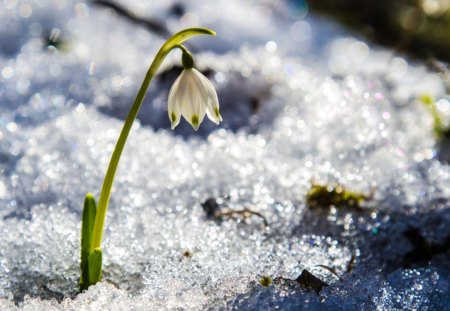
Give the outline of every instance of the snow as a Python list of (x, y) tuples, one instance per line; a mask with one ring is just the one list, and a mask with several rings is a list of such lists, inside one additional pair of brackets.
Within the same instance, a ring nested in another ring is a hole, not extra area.
[[(450, 215), (449, 210), (450, 185), (448, 165), (438, 160), (431, 116), (417, 99), (423, 92), (435, 97), (444, 116), (449, 117), (449, 99), (441, 79), (421, 65), (385, 49), (377, 48), (327, 21), (308, 14), (293, 14), (279, 1), (183, 1), (185, 11), (181, 20), (170, 11), (175, 1), (125, 1), (117, 2), (142, 17), (158, 17), (173, 32), (186, 26), (207, 26), (217, 31), (219, 36), (195, 39), (189, 42), (199, 69), (208, 72), (218, 91), (224, 122), (218, 127), (206, 120), (197, 133), (183, 120), (174, 133), (170, 128), (166, 107), (167, 93), (177, 74), (172, 68), (179, 65), (179, 54), (170, 55), (153, 83), (122, 156), (107, 217), (103, 243), (104, 281), (78, 295), (80, 217), (84, 195), (91, 191), (98, 198), (103, 176), (125, 117), (148, 66), (163, 41), (160, 36), (130, 22), (109, 10), (84, 1), (28, 0), (0, 2), (0, 282), (0, 310), (94, 310), (203, 309), (226, 310), (294, 309), (443, 310), (448, 308), (450, 287), (449, 254)], [(305, 197), (312, 184), (341, 184), (348, 190), (374, 195), (359, 211), (335, 208), (316, 210), (305, 205)], [(264, 275), (296, 279), (305, 268), (329, 285), (318, 294), (300, 287), (276, 284), (266, 289), (257, 282)], [(201, 204), (213, 197), (224, 211), (248, 209), (263, 214), (270, 226), (266, 228), (261, 217), (209, 219)], [(411, 258), (411, 251), (426, 252), (408, 238), (408, 233), (421, 237), (435, 250), (431, 258)], [(49, 47), (41, 40), (51, 33), (64, 42), (61, 48)], [(339, 278), (321, 265), (334, 269)]]

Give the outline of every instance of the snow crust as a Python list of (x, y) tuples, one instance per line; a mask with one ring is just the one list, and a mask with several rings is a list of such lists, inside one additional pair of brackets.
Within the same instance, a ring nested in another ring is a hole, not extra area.
[[(417, 97), (425, 93), (435, 97), (441, 113), (449, 120), (450, 102), (441, 78), (424, 67), (392, 52), (369, 44), (333, 24), (307, 13), (305, 7), (292, 7), (280, 1), (183, 1), (180, 14), (174, 14), (175, 1), (124, 1), (116, 2), (143, 18), (156, 18), (172, 32), (187, 26), (207, 26), (219, 32), (217, 37), (191, 40), (196, 62), (217, 87), (224, 122), (218, 127), (206, 120), (195, 133), (185, 121), (172, 133), (166, 111), (167, 92), (178, 74), (179, 54), (170, 55), (152, 86), (127, 143), (116, 178), (103, 240), (104, 281), (78, 295), (80, 217), (84, 195), (91, 191), (98, 198), (103, 176), (126, 114), (154, 54), (163, 42), (161, 37), (103, 7), (82, 1), (42, 0), (1, 1), (0, 7), (0, 310), (205, 310), (319, 309), (338, 310), (445, 310), (450, 302), (450, 268), (448, 242), (450, 234), (450, 185), (448, 164), (439, 161), (431, 117)], [(306, 195), (312, 184), (342, 184), (346, 189), (374, 195), (359, 211), (335, 208), (318, 210), (306, 206)], [(262, 275), (296, 279), (305, 268), (329, 285), (319, 293), (302, 288), (276, 284), (266, 288), (257, 283)], [(213, 197), (223, 211), (249, 209), (263, 215), (270, 225), (266, 228), (261, 217), (209, 219), (201, 204)], [(408, 254), (417, 249), (407, 234), (414, 231), (430, 245), (444, 249), (425, 260), (409, 260)], [(53, 34), (61, 44), (57, 49), (44, 40)]]

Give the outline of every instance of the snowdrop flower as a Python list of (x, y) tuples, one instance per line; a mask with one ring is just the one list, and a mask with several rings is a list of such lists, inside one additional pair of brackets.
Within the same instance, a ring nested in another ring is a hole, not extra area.
[(193, 59), (191, 53), (181, 44), (192, 37), (200, 35), (215, 35), (215, 31), (205, 28), (189, 28), (180, 31), (172, 36), (161, 46), (149, 68), (123, 126), (120, 135), (113, 152), (104, 180), (98, 204), (92, 194), (87, 193), (83, 210), (81, 236), (80, 292), (101, 281), (102, 274), (102, 253), (101, 244), (108, 207), (116, 171), (118, 167), (121, 155), (133, 123), (137, 116), (151, 82), (165, 58), (173, 49), (178, 48), (182, 51), (182, 64), (185, 69), (172, 88), (169, 97), (169, 116), (171, 120), (173, 129), (179, 122), (181, 114), (192, 124), (196, 130), (202, 121), (206, 112), (210, 119), (219, 124), (222, 119), (220, 115), (217, 95), (211, 83), (199, 72), (193, 68)]
[(171, 123), (172, 130), (179, 124), (181, 115), (197, 130), (203, 119), (206, 114), (211, 121), (217, 124), (222, 120), (219, 110), (218, 96), (213, 85), (204, 75), (194, 68), (186, 68), (185, 68), (173, 85), (170, 91), (168, 99), (168, 112)]

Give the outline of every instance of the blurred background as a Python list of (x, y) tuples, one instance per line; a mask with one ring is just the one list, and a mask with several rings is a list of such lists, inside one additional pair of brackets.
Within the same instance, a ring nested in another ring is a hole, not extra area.
[[(58, 0), (1, 0), (0, 5), (0, 76), (2, 87), (0, 112), (21, 123), (36, 124), (58, 114), (61, 110), (79, 103), (93, 106), (106, 115), (124, 119), (147, 65), (163, 40), (181, 28), (201, 26), (214, 28), (219, 35), (212, 40), (208, 38), (197, 38), (186, 44), (192, 51), (212, 55), (225, 56), (222, 60), (212, 57), (202, 57), (198, 64), (200, 70), (216, 84), (225, 121), (219, 126), (235, 132), (242, 128), (257, 134), (262, 126), (270, 126), (281, 105), (267, 103), (271, 97), (270, 87), (276, 79), (263, 83), (258, 74), (258, 64), (264, 55), (255, 56), (254, 50), (274, 55), (272, 69), (281, 65), (280, 56), (310, 67), (328, 76), (339, 77), (364, 72), (375, 77), (380, 71), (380, 64), (390, 67), (389, 78), (408, 80), (408, 63), (416, 63), (424, 66), (443, 82), (447, 95), (450, 89), (450, 77), (448, 66), (450, 59), (450, 0), (444, 0), (308, 0), (282, 0), (234, 1), (218, 0), (213, 4), (200, 1), (163, 1), (92, 0), (80, 1)], [(168, 129), (166, 102), (168, 90), (181, 70), (176, 56), (170, 56), (153, 83), (139, 116), (142, 125), (150, 125), (155, 129)], [(183, 121), (174, 133), (186, 137), (194, 135), (206, 138), (216, 127), (207, 123), (194, 133)], [(413, 96), (417, 97), (424, 93), (436, 93), (435, 88), (424, 83)], [(293, 75), (292, 67), (274, 71)], [(242, 65), (233, 64), (232, 58), (242, 60)]]
[(450, 61), (450, 0), (368, 0), (364, 1), (354, 0), (311, 0), (309, 1), (292, 1), (293, 5), (299, 6), (310, 7), (310, 11), (329, 17), (358, 32), (373, 41), (392, 48), (400, 52), (405, 52), (415, 57), (426, 59), (435, 58), (446, 61)]
[[(305, 19), (310, 12), (334, 20), (373, 41), (378, 43), (423, 59), (435, 58), (446, 61), (450, 61), (450, 0), (368, 0), (364, 1), (354, 0), (284, 0), (288, 5), (289, 17), (298, 20)], [(92, 0), (93, 3), (110, 7), (136, 21), (143, 21), (119, 5), (120, 1), (114, 2), (110, 0)], [(183, 2), (175, 2), (172, 7), (171, 13), (185, 19), (192, 18), (192, 11), (189, 17), (184, 14), (188, 13), (188, 8), (184, 6)], [(153, 20), (147, 20), (147, 26), (151, 29), (164, 35), (170, 34), (165, 25)], [(258, 6), (270, 8), (278, 7), (274, 1), (257, 1)]]
[[(250, 310), (273, 309), (276, 303), (284, 310), (329, 309), (357, 310), (367, 305), (367, 310), (440, 310), (449, 305), (450, 199), (449, 173), (450, 87), (448, 64), (450, 60), (450, 0), (441, 0), (91, 0), (0, 0), (0, 311), (6, 303), (27, 303), (32, 310), (48, 310), (47, 299), (74, 298), (60, 305), (54, 300), (55, 310), (80, 309), (102, 310), (121, 302), (124, 310), (146, 310), (150, 306), (173, 305), (172, 309), (217, 310), (230, 309)], [(167, 95), (172, 84), (181, 71), (179, 50), (169, 54), (152, 83), (122, 157), (113, 194), (105, 238), (107, 282), (77, 297), (79, 270), (79, 224), (82, 200), (88, 190), (98, 197), (103, 175), (124, 119), (154, 55), (167, 37), (185, 27), (213, 28), (219, 35), (194, 38), (185, 44), (194, 52), (196, 67), (212, 81), (218, 93), (223, 120), (218, 127), (207, 119), (196, 132), (185, 120), (172, 132), (167, 114)], [(302, 289), (264, 288), (257, 283), (259, 275), (287, 276), (295, 281), (305, 267), (330, 285), (320, 296)], [(325, 191), (368, 198), (367, 206), (317, 206), (307, 199), (313, 183), (320, 183)], [(217, 220), (206, 217), (204, 206), (207, 201), (218, 207), (235, 210), (247, 208), (265, 215), (272, 229), (266, 231), (257, 217)], [(338, 277), (317, 266), (323, 264), (337, 271)], [(92, 302), (108, 304), (104, 307), (85, 307)], [(447, 139), (447, 149), (438, 147), (439, 141)], [(120, 290), (110, 284), (120, 284)]]

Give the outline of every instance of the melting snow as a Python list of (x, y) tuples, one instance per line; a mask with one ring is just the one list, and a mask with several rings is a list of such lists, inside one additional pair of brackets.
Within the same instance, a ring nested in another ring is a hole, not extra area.
[[(417, 98), (425, 92), (440, 100), (441, 112), (448, 117), (450, 101), (440, 78), (419, 65), (385, 50), (373, 47), (330, 23), (313, 16), (294, 15), (279, 1), (246, 2), (238, 1), (186, 1), (176, 12), (173, 1), (123, 1), (119, 3), (133, 12), (148, 12), (140, 17), (160, 17), (172, 32), (184, 27), (200, 25), (217, 30), (218, 37), (193, 40), (190, 45), (199, 68), (207, 73), (217, 87), (224, 121), (219, 128), (205, 120), (197, 134), (186, 124), (170, 132), (166, 108), (167, 93), (177, 74), (173, 67), (179, 65), (179, 54), (170, 55), (155, 80), (125, 148), (112, 195), (103, 242), (104, 258), (103, 282), (78, 295), (80, 210), (87, 191), (98, 196), (103, 176), (124, 118), (153, 56), (163, 41), (160, 37), (106, 9), (81, 1), (24, 0), (0, 2), (0, 281), (0, 310), (54, 310), (239, 309), (243, 310), (280, 309), (401, 309), (442, 310), (448, 308), (450, 287), (449, 255), (450, 217), (449, 208), (450, 186), (448, 165), (437, 160), (431, 117)], [(311, 184), (337, 184), (373, 197), (360, 210), (312, 209), (304, 203)], [(276, 284), (266, 289), (257, 282), (264, 275), (296, 279), (304, 268), (328, 284), (319, 294), (300, 287)], [(210, 219), (201, 204), (213, 197), (221, 210), (249, 209), (264, 216), (270, 225), (267, 229), (259, 216)], [(41, 39), (58, 36), (58, 50)], [(434, 250), (428, 259), (424, 246)]]

